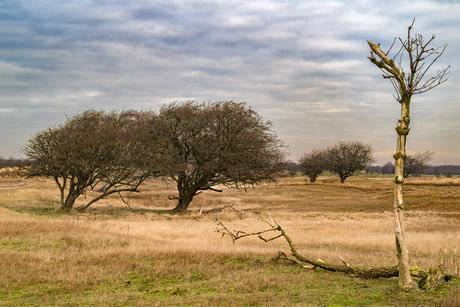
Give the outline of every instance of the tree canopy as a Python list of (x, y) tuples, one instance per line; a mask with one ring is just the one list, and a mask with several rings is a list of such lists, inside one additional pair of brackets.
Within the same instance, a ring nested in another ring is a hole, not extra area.
[(406, 157), (404, 171), (404, 178), (407, 178), (411, 176), (416, 177), (421, 177), (421, 175), (425, 173), (429, 165), (428, 162), (432, 160), (434, 155), (434, 152), (427, 151), (423, 153), (416, 153), (412, 155), (409, 155)]
[[(59, 188), (61, 195), (61, 208), (69, 212), (73, 207), (77, 198), (84, 193), (88, 188), (92, 189), (101, 182), (106, 185), (101, 194), (84, 205), (80, 206), (79, 209), (85, 209), (94, 202), (110, 194), (129, 191), (137, 192), (140, 184), (152, 173), (152, 156), (144, 151), (144, 146), (139, 137), (140, 126), (138, 121), (133, 119), (133, 113), (124, 112), (120, 113), (113, 112), (107, 113), (101, 111), (90, 110), (68, 118), (66, 122), (44, 130), (33, 136), (23, 151), (32, 162), (26, 173), (28, 177), (44, 177), (54, 179)], [(147, 169), (146, 165), (151, 165)]]
[(178, 200), (175, 210), (185, 210), (196, 195), (205, 190), (219, 191), (219, 185), (235, 188), (243, 188), (267, 181), (274, 181), (281, 170), (284, 159), (285, 148), (272, 129), (272, 123), (265, 121), (253, 110), (244, 103), (236, 103), (232, 101), (199, 104), (193, 101), (174, 103), (163, 106), (160, 110), (139, 112), (131, 110), (106, 113), (102, 111), (89, 110), (69, 118), (66, 122), (47, 129), (34, 135), (25, 147), (24, 152), (32, 164), (25, 173), (30, 177), (44, 177), (54, 179), (61, 193), (61, 208), (68, 211), (72, 209), (78, 197), (89, 189), (93, 189), (99, 184), (104, 184), (101, 194), (76, 209), (84, 210), (95, 202), (113, 193), (130, 192), (139, 192), (140, 185), (149, 177), (169, 177), (177, 183), (179, 195), (169, 197)]
[(220, 191), (217, 186), (221, 185), (233, 188), (244, 188), (261, 182), (274, 181), (279, 172), (284, 156), (284, 146), (279, 140), (272, 129), (272, 124), (264, 120), (253, 110), (244, 103), (238, 103), (231, 101), (198, 104), (193, 101), (181, 103), (175, 103), (164, 106), (159, 112), (160, 124), (165, 127), (168, 135), (168, 153), (164, 156), (169, 167), (166, 171), (168, 177), (172, 178), (177, 184), (179, 196), (170, 197), (179, 200), (175, 210), (186, 210), (195, 195), (205, 190)]
[(305, 154), (300, 158), (299, 162), (301, 170), (310, 180), (311, 184), (315, 182), (317, 177), (326, 169), (326, 151), (323, 149), (314, 149), (310, 154)]
[(341, 183), (345, 182), (346, 178), (352, 176), (362, 170), (374, 161), (373, 151), (370, 145), (366, 145), (358, 141), (343, 142), (343, 141), (327, 148), (325, 152), (326, 167), (330, 172), (337, 174), (340, 178)]

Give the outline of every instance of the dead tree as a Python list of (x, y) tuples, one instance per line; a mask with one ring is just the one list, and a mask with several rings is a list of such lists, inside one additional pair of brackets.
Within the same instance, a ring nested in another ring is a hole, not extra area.
[[(403, 194), (404, 170), (404, 163), (407, 156), (406, 151), (406, 142), (407, 136), (410, 130), (409, 126), (410, 120), (410, 104), (413, 95), (424, 93), (436, 87), (446, 81), (445, 77), (449, 72), (449, 66), (439, 71), (433, 76), (427, 79), (425, 77), (427, 73), (433, 65), (445, 51), (447, 45), (433, 48), (430, 45), (436, 37), (432, 36), (427, 42), (420, 33), (412, 36), (411, 32), (415, 19), (408, 29), (407, 39), (398, 38), (401, 46), (393, 57), (389, 57), (389, 54), (396, 41), (396, 38), (387, 52), (383, 52), (378, 44), (367, 41), (371, 49), (370, 61), (382, 70), (384, 78), (390, 80), (396, 92), (395, 98), (401, 104), (401, 117), (398, 121), (399, 123), (396, 128), (397, 134), (397, 151), (394, 156), (395, 162), (394, 197), (394, 211), (396, 246), (399, 266), (399, 288), (406, 290), (410, 290), (413, 286), (410, 273), (409, 254), (404, 238), (404, 230), (403, 213), (404, 209)], [(403, 70), (403, 63), (409, 65)]]
[[(290, 255), (288, 255), (280, 250), (274, 260), (288, 260), (302, 267), (311, 269), (318, 268), (333, 272), (341, 272), (352, 276), (366, 279), (385, 278), (395, 277), (399, 275), (399, 265), (366, 268), (364, 267), (352, 266), (339, 256), (342, 264), (327, 263), (319, 259), (315, 260), (300, 254), (296, 248), (294, 243), (283, 228), (269, 215), (269, 219), (259, 218), (268, 225), (268, 228), (261, 231), (248, 233), (240, 230), (229, 230), (221, 220), (216, 219), (217, 228), (216, 232), (221, 234), (223, 237), (227, 236), (231, 238), (234, 244), (237, 240), (248, 237), (256, 236), (266, 243), (280, 238), (284, 238), (288, 244), (290, 249)], [(410, 268), (411, 276), (419, 278), (416, 285), (421, 289), (429, 289), (432, 287), (458, 276), (459, 270), (456, 261), (456, 250), (454, 247), (450, 253), (451, 265), (447, 265), (447, 251), (444, 247), (440, 253), (440, 258), (437, 268), (427, 270), (414, 266)]]

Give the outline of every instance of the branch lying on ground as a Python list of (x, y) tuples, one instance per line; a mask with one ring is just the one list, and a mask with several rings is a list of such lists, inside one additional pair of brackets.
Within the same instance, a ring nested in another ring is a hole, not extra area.
[[(352, 266), (341, 257), (341, 265), (323, 262), (321, 259), (315, 260), (311, 259), (299, 254), (292, 240), (281, 226), (269, 215), (269, 219), (258, 217), (270, 227), (261, 231), (248, 233), (240, 230), (230, 231), (221, 220), (217, 219), (216, 222), (218, 226), (216, 232), (222, 234), (222, 238), (226, 236), (230, 237), (234, 243), (238, 240), (247, 237), (256, 236), (265, 242), (269, 242), (283, 237), (288, 243), (291, 252), (290, 257), (283, 252), (279, 251), (276, 260), (288, 260), (297, 264), (305, 268), (309, 268), (313, 269), (317, 267), (328, 271), (345, 273), (349, 275), (367, 279), (380, 278), (388, 278), (398, 276), (399, 272), (398, 266), (387, 266), (368, 268), (358, 267)], [(456, 276), (458, 276), (455, 270), (453, 275), (446, 273), (445, 257), (441, 257), (441, 261), (437, 268), (426, 270), (416, 267), (411, 267), (411, 274), (415, 277), (421, 278), (418, 282), (419, 287), (423, 289), (427, 289), (442, 282), (447, 281)], [(452, 251), (452, 261), (454, 264), (455, 254), (455, 248)]]

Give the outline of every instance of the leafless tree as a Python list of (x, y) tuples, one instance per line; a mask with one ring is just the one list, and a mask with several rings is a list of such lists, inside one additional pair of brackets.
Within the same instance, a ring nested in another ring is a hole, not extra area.
[(300, 165), (297, 163), (293, 161), (287, 161), (283, 163), (282, 163), (281, 167), (283, 171), (283, 173), (282, 175), (287, 177), (288, 176), (292, 178), (295, 177), (300, 170)]
[(434, 152), (427, 151), (423, 153), (416, 153), (413, 155), (407, 155), (405, 162), (404, 173), (404, 177), (407, 178), (411, 176), (416, 177), (421, 177), (425, 172), (429, 166), (428, 162), (432, 160), (434, 155)]
[(264, 120), (253, 110), (244, 103), (238, 103), (231, 101), (198, 104), (193, 101), (181, 103), (175, 103), (164, 106), (159, 112), (159, 117), (169, 136), (166, 144), (167, 152), (164, 156), (164, 163), (168, 164), (167, 176), (171, 178), (176, 182), (179, 195), (169, 198), (179, 200), (174, 210), (186, 210), (194, 197), (205, 190), (220, 191), (216, 186), (221, 185), (233, 188), (244, 188), (261, 182), (274, 181), (281, 168), (284, 157), (284, 146), (278, 139), (272, 128), (272, 124)]
[(381, 168), (382, 174), (394, 174), (395, 172), (395, 168), (394, 164), (390, 161), (386, 162)]
[(436, 87), (445, 82), (450, 66), (440, 70), (433, 76), (427, 77), (428, 72), (436, 61), (442, 56), (447, 46), (430, 47), (435, 37), (425, 40), (421, 34), (411, 34), (415, 18), (408, 30), (406, 39), (399, 38), (400, 49), (392, 56), (388, 56), (396, 42), (396, 38), (386, 53), (380, 49), (380, 45), (367, 41), (371, 49), (370, 61), (382, 70), (384, 78), (390, 80), (396, 92), (395, 98), (401, 104), (401, 117), (396, 128), (397, 134), (397, 151), (395, 155), (395, 179), (394, 184), (395, 194), (394, 209), (396, 245), (399, 263), (399, 285), (401, 289), (409, 290), (414, 288), (410, 273), (409, 253), (404, 240), (404, 228), (403, 217), (404, 205), (403, 198), (404, 164), (406, 157), (406, 139), (409, 132), (410, 114), (410, 103), (413, 95), (424, 93)]
[(357, 141), (351, 141), (349, 142), (339, 142), (333, 146), (329, 147), (325, 150), (325, 160), (326, 168), (333, 173), (337, 174), (340, 178), (341, 183), (344, 183), (347, 178), (363, 170), (367, 166), (371, 164), (374, 160), (372, 147)]
[(364, 170), (365, 170), (366, 173), (371, 175), (375, 173), (378, 174), (382, 173), (381, 168), (381, 166), (375, 165), (370, 165), (366, 166)]
[(302, 172), (309, 178), (311, 183), (315, 182), (317, 177), (326, 169), (325, 161), (326, 153), (324, 149), (316, 149), (307, 154), (303, 155), (299, 160), (300, 167)]
[(153, 161), (144, 151), (144, 145), (139, 137), (139, 122), (133, 117), (133, 113), (126, 112), (118, 113), (114, 112), (106, 113), (102, 111), (89, 110), (78, 115), (68, 118), (65, 123), (47, 129), (34, 135), (24, 149), (24, 153), (33, 162), (26, 172), (27, 176), (52, 178), (59, 187), (61, 198), (61, 209), (71, 211), (78, 197), (85, 193), (87, 189), (92, 189), (101, 182), (106, 184), (102, 193), (77, 209), (84, 210), (97, 201), (111, 194), (126, 192), (137, 192), (141, 183), (150, 176), (152, 167), (145, 166)]

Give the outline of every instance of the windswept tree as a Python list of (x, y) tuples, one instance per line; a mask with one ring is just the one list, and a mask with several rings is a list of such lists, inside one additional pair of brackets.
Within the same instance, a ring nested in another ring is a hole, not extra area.
[(326, 168), (325, 160), (326, 154), (325, 150), (321, 149), (316, 149), (307, 154), (306, 154), (299, 159), (300, 168), (303, 174), (304, 174), (309, 178), (311, 183), (315, 182), (317, 178)]
[(342, 184), (347, 178), (356, 174), (365, 169), (365, 167), (374, 162), (373, 151), (370, 145), (364, 144), (358, 141), (351, 141), (347, 142), (339, 142), (333, 146), (329, 147), (325, 150), (325, 164), (328, 170), (338, 175)]
[(401, 117), (396, 128), (397, 134), (397, 151), (394, 156), (395, 162), (395, 175), (394, 186), (395, 194), (394, 207), (396, 244), (399, 266), (399, 275), (398, 284), (401, 289), (408, 290), (415, 288), (410, 274), (409, 257), (409, 252), (404, 240), (403, 212), (404, 208), (403, 196), (404, 166), (406, 158), (406, 140), (410, 130), (409, 126), (410, 120), (410, 106), (413, 95), (424, 93), (443, 83), (449, 71), (449, 66), (438, 71), (432, 77), (426, 77), (429, 70), (445, 51), (447, 45), (432, 48), (431, 44), (435, 38), (434, 36), (427, 40), (420, 34), (411, 35), (412, 30), (415, 19), (408, 28), (407, 39), (399, 38), (400, 48), (393, 56), (389, 56), (392, 48), (395, 44), (396, 38), (386, 53), (380, 49), (380, 45), (367, 41), (371, 50), (370, 61), (382, 70), (384, 78), (390, 80), (396, 92), (396, 99), (401, 105)]
[(416, 177), (421, 177), (425, 172), (429, 166), (428, 162), (432, 161), (434, 154), (434, 152), (427, 151), (423, 153), (416, 153), (413, 155), (407, 155), (405, 162), (404, 173), (404, 178), (407, 178), (411, 176)]
[(138, 192), (139, 186), (152, 172), (153, 168), (151, 164), (155, 162), (145, 149), (144, 144), (139, 137), (141, 126), (138, 118), (140, 113), (126, 112), (118, 113), (114, 112), (106, 113), (102, 111), (89, 110), (78, 115), (68, 118), (66, 122), (47, 129), (33, 136), (23, 151), (33, 164), (27, 170), (26, 175), (30, 177), (43, 177), (53, 179), (59, 188), (61, 197), (61, 208), (66, 211), (72, 210), (77, 199), (88, 189), (94, 189), (100, 182), (105, 185), (99, 195), (77, 209), (83, 210), (95, 202), (113, 193), (132, 192)]
[(269, 182), (274, 181), (281, 168), (284, 156), (284, 147), (272, 129), (272, 124), (264, 120), (253, 110), (244, 103), (238, 103), (231, 101), (198, 104), (192, 101), (181, 103), (174, 103), (164, 106), (159, 112), (159, 118), (169, 135), (167, 144), (169, 153), (165, 155), (164, 161), (168, 166), (167, 175), (177, 183), (178, 195), (169, 198), (179, 200), (174, 210), (186, 210), (195, 196), (204, 190), (219, 191), (218, 186), (220, 185), (232, 188), (243, 188), (262, 182)]

